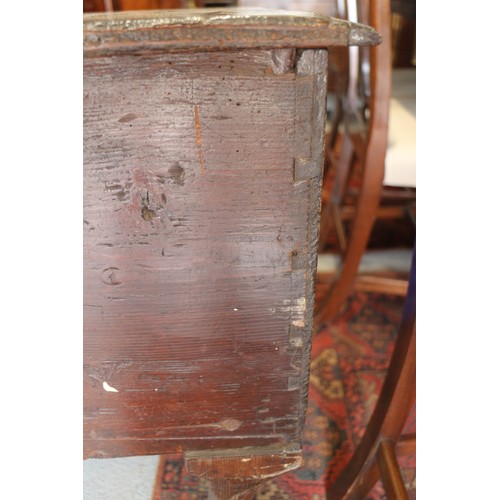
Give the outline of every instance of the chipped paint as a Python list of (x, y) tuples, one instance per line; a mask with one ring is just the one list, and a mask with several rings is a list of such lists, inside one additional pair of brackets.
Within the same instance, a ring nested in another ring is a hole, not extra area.
[(112, 387), (105, 381), (102, 384), (105, 391), (109, 392), (113, 392), (117, 393), (119, 392), (116, 388)]

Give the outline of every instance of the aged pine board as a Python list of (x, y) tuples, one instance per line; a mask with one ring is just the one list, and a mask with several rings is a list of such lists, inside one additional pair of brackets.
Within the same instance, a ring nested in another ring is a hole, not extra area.
[(112, 15), (100, 13), (92, 13), (84, 15), (84, 32), (83, 45), (87, 57), (121, 53), (165, 51), (205, 51), (256, 48), (324, 48), (336, 46), (369, 45), (380, 43), (381, 37), (370, 27), (314, 13), (252, 8), (208, 8), (210, 9), (170, 10), (166, 16), (165, 11), (131, 11), (117, 12)]
[[(310, 14), (209, 9), (189, 12), (145, 12), (85, 16), (84, 25), (84, 456), (117, 456), (185, 451), (191, 469), (214, 479), (235, 478), (214, 488), (235, 493), (274, 466), (276, 473), (298, 466), (306, 400), (322, 163), (325, 97), (326, 51), (310, 48), (378, 42), (379, 38), (371, 29)], [(248, 464), (246, 480), (241, 483), (241, 463)]]
[(112, 456), (272, 445), (299, 444), (306, 398), (316, 240), (320, 190), (326, 51), (260, 50), (86, 58), (84, 72), (84, 431), (86, 456)]

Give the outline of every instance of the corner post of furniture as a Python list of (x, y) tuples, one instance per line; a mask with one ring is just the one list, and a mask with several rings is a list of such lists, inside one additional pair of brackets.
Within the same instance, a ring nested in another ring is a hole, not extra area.
[(209, 480), (215, 498), (242, 499), (265, 480), (300, 466), (301, 446), (307, 403), (323, 162), (326, 97), (327, 46), (378, 43), (380, 37), (370, 28), (309, 13), (226, 8), (89, 14), (84, 17), (84, 246), (84, 457), (97, 458), (183, 453), (190, 473)]

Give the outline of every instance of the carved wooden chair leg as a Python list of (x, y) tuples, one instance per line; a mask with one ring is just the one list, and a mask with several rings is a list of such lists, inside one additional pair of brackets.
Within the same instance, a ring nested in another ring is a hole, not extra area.
[(391, 359), (390, 365), (378, 400), (365, 432), (351, 459), (336, 481), (331, 484), (327, 492), (327, 500), (354, 499), (365, 498), (380, 476), (382, 478), (389, 499), (404, 499), (406, 494), (402, 492), (402, 482), (395, 456), (395, 443), (401, 442), (406, 450), (411, 449), (414, 442), (414, 436), (408, 439), (400, 437), (404, 425), (415, 400), (416, 362), (416, 301), (415, 256), (412, 265), (409, 289), (395, 347)]

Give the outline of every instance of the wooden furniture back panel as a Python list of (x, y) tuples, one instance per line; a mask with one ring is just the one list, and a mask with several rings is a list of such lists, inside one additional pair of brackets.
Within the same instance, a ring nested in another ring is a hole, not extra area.
[(273, 445), (299, 447), (307, 393), (308, 369), (322, 163), (327, 50), (298, 50), (290, 49), (107, 55), (84, 60), (84, 431), (86, 456), (115, 456)]

